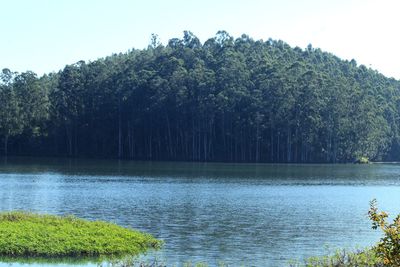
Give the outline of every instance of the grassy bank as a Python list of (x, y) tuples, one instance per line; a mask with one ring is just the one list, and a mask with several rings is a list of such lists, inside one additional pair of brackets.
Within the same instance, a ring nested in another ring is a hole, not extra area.
[(288, 265), (291, 267), (352, 267), (356, 266), (369, 267), (374, 267), (393, 266), (391, 265), (384, 265), (383, 259), (379, 256), (374, 248), (367, 249), (358, 251), (354, 251), (338, 250), (335, 254), (328, 256), (316, 257), (308, 258), (304, 264), (295, 263)]
[(151, 248), (160, 248), (161, 242), (150, 235), (126, 228), (110, 223), (98, 221), (91, 222), (71, 216), (64, 217), (49, 215), (41, 215), (23, 212), (9, 212), (5, 213), (0, 213), (0, 256), (22, 257), (28, 256), (41, 257), (88, 257), (109, 256), (132, 255), (142, 253)]

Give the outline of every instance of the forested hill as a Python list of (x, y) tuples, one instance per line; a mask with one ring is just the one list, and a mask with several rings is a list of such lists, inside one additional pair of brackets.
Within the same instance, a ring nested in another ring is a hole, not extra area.
[(147, 49), (130, 51), (122, 54), (117, 54), (88, 63), (82, 61), (65, 67), (62, 71), (38, 77), (34, 72), (15, 73), (7, 69), (2, 70), (0, 88), (0, 133), (3, 143), (0, 154), (19, 155), (54, 155), (80, 157), (105, 157), (150, 160), (228, 161), (237, 162), (348, 162), (364, 156), (374, 160), (399, 160), (400, 83), (353, 61), (344, 61), (333, 55), (309, 46), (305, 49), (291, 47), (282, 41), (256, 41), (245, 35), (236, 39), (222, 31), (202, 44), (191, 32), (185, 32), (183, 39), (171, 39), (165, 47), (154, 37)]

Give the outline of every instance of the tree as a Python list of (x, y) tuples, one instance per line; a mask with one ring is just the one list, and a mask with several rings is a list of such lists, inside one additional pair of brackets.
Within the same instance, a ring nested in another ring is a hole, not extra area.
[(400, 82), (386, 77), (353, 61), (346, 61), (311, 46), (304, 49), (291, 47), (281, 40), (254, 40), (245, 34), (235, 39), (223, 30), (202, 44), (192, 32), (185, 31), (182, 38), (172, 38), (165, 47), (154, 34), (147, 49), (116, 54), (87, 63), (83, 61), (65, 67), (62, 71), (38, 77), (32, 72), (14, 73), (6, 68), (1, 74), (1, 104), (0, 133), (5, 142), (4, 148), (9, 143), (18, 148), (14, 153), (35, 154), (39, 153), (75, 156), (96, 156), (134, 159), (254, 162), (351, 162), (363, 156), (373, 160), (400, 160)]
[(0, 107), (1, 105), (0, 114), (0, 133), (3, 137), (4, 141), (4, 155), (7, 156), (8, 154), (8, 146), (9, 138), (16, 135), (20, 134), (22, 132), (24, 123), (22, 114), (21, 110), (19, 106), (19, 102), (13, 89), (10, 85), (0, 85)]

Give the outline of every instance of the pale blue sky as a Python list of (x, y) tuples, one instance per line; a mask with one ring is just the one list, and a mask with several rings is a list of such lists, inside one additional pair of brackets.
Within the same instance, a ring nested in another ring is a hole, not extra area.
[(400, 78), (400, 40), (398, 36), (400, 1), (394, 0), (214, 0), (164, 0), (38, 0), (0, 0), (0, 23), (1, 27), (0, 48), (0, 69), (7, 67), (15, 71), (33, 70), (39, 74), (60, 70), (66, 65), (82, 60), (89, 61), (115, 53), (124, 52), (132, 48), (143, 48), (148, 45), (151, 33), (157, 33), (164, 44), (171, 38), (182, 37), (183, 30), (190, 30), (204, 42), (219, 30), (225, 30), (236, 38), (245, 33), (256, 39), (281, 39), (293, 46), (305, 47), (310, 43), (314, 46), (333, 53), (344, 59), (354, 59), (389, 76)]

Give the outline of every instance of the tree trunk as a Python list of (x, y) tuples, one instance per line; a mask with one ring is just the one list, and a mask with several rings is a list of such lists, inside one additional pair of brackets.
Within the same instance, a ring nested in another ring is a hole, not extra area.
[(7, 135), (5, 135), (4, 140), (4, 149), (5, 157), (9, 156), (8, 155), (8, 140), (9, 136)]
[(171, 131), (170, 122), (168, 114), (166, 116), (167, 125), (168, 137), (168, 144), (167, 148), (168, 146), (169, 159), (171, 160), (173, 155), (172, 148), (172, 138)]
[(291, 150), (291, 131), (290, 127), (288, 127), (287, 134), (287, 162), (290, 163), (292, 159), (291, 158), (292, 151)]
[(257, 120), (256, 131), (256, 151), (255, 160), (258, 164), (259, 160), (259, 149), (260, 143), (259, 130), (260, 126), (259, 128), (259, 123)]
[(192, 118), (192, 159), (194, 162), (195, 158), (195, 132), (194, 119), (194, 115)]
[(270, 161), (273, 162), (274, 162), (274, 133), (272, 129), (272, 126), (271, 129), (271, 138), (270, 149), (271, 147), (270, 152)]
[(77, 122), (75, 122), (74, 125), (74, 156), (77, 157), (78, 155), (78, 139), (77, 126)]
[(279, 162), (280, 158), (280, 133), (278, 130), (278, 134), (277, 147), (277, 162)]
[(66, 131), (68, 146), (68, 154), (71, 158), (73, 152), (72, 145), (72, 131), (67, 125), (66, 127)]
[(294, 142), (295, 148), (294, 157), (294, 161), (297, 162), (299, 161), (298, 150), (299, 146), (298, 135), (298, 129), (296, 126), (295, 135), (295, 144)]
[(118, 157), (119, 159), (122, 158), (122, 124), (121, 107), (121, 99), (119, 96), (118, 103)]

